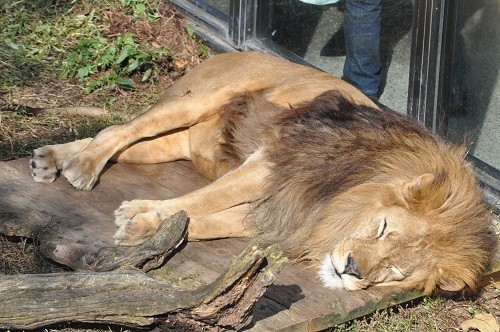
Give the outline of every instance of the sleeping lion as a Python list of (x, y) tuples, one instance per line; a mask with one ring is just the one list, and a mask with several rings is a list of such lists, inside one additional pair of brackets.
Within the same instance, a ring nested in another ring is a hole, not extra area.
[(187, 74), (167, 90), (158, 103), (136, 118), (124, 124), (106, 128), (95, 137), (36, 149), (30, 162), (33, 179), (38, 182), (53, 182), (60, 171), (76, 189), (91, 190), (108, 160), (123, 163), (160, 163), (189, 158), (203, 175), (215, 181), (205, 187), (180, 197), (167, 200), (126, 200), (115, 212), (117, 228), (114, 238), (117, 244), (127, 246), (137, 245), (152, 235), (166, 217), (183, 209), (189, 214), (188, 241), (233, 237), (259, 237), (266, 243), (279, 243), (291, 257), (308, 260), (317, 268), (319, 277), (326, 287), (359, 290), (375, 285), (414, 288), (430, 293), (437, 289), (453, 292), (476, 289), (482, 273), (490, 262), (495, 242), (474, 174), (464, 159), (466, 148), (459, 146), (449, 146), (413, 120), (391, 112), (383, 112), (369, 99), (346, 82), (323, 72), (260, 53), (245, 52), (222, 54), (207, 60)]

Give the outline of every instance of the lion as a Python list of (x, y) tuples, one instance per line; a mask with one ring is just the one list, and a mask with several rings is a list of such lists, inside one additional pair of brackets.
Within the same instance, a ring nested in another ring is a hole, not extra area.
[(109, 160), (120, 163), (160, 163), (183, 159), (191, 160), (199, 172), (214, 182), (200, 189), (174, 199), (125, 201), (115, 212), (116, 232), (113, 237), (117, 245), (135, 246), (151, 236), (168, 216), (183, 209), (190, 217), (187, 236), (190, 241), (235, 237), (258, 237), (265, 243), (279, 243), (290, 257), (305, 260), (317, 268), (319, 278), (326, 287), (358, 290), (373, 286), (392, 286), (420, 290), (427, 294), (437, 290), (452, 292), (477, 289), (483, 272), (491, 261), (496, 241), (491, 231), (486, 209), (473, 172), (464, 159), (466, 148), (447, 144), (412, 119), (389, 111), (382, 111), (372, 101), (346, 82), (327, 73), (259, 52), (235, 52), (214, 56), (193, 69), (167, 90), (159, 101), (147, 111), (126, 123), (105, 128), (95, 137), (64, 144), (49, 145), (34, 150), (30, 164), (34, 181), (51, 182), (61, 173), (76, 189), (89, 190), (94, 186), (104, 166)]

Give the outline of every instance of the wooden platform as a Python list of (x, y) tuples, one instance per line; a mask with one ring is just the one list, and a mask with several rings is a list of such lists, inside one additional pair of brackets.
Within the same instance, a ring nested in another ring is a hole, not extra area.
[[(184, 161), (158, 165), (137, 165), (109, 164), (96, 187), (90, 192), (79, 191), (72, 188), (63, 177), (48, 185), (32, 182), (27, 158), (8, 162), (0, 162), (0, 214), (7, 216), (11, 213), (36, 210), (44, 212), (31, 214), (20, 222), (32, 224), (32, 229), (37, 229), (37, 240), (50, 258), (64, 265), (70, 252), (73, 260), (86, 261), (90, 255), (102, 248), (113, 246), (112, 237), (116, 229), (113, 212), (123, 200), (139, 199), (164, 199), (178, 196), (206, 185), (209, 181), (198, 174), (190, 162)], [(277, 279), (255, 306), (253, 320), (247, 330), (254, 331), (317, 331), (366, 314), (383, 307), (406, 301), (419, 295), (385, 288), (354, 292), (329, 290), (322, 287), (314, 272), (299, 264), (288, 264)], [(161, 268), (148, 272), (153, 278), (170, 282), (180, 289), (191, 289), (214, 280), (228, 264), (230, 258), (242, 250), (248, 242), (239, 238), (186, 244)], [(3, 217), (3, 233), (30, 236), (22, 233), (19, 221), (13, 222)]]

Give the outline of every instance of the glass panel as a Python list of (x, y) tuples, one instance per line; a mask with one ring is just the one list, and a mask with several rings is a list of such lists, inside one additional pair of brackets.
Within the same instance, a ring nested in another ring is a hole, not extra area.
[[(381, 103), (402, 113), (406, 113), (411, 40), (412, 4), (411, 0), (341, 0), (335, 4), (319, 5), (305, 3), (298, 0), (258, 0), (257, 31), (257, 40), (285, 55), (290, 52), (323, 70), (340, 77), (346, 76), (365, 93), (379, 96)], [(344, 73), (344, 66), (348, 49), (349, 51), (348, 64)], [(329, 0), (301, 0), (309, 2), (314, 1), (324, 2)], [(376, 48), (380, 37), (380, 53)], [(380, 31), (377, 23), (380, 18)], [(363, 66), (357, 65), (364, 62)]]
[(229, 0), (206, 0), (207, 3), (216, 8), (227, 15), (229, 15), (229, 9), (230, 5), (229, 4)]
[(205, 10), (209, 13), (228, 22), (230, 13), (230, 0), (193, 0), (192, 2)]
[(461, 141), (465, 136), (473, 140), (474, 144), (471, 150), (472, 155), (495, 168), (500, 170), (500, 106), (500, 83), (499, 79), (500, 59), (500, 1), (492, 0), (458, 0), (457, 30), (453, 71), (451, 105), (448, 126), (448, 138), (453, 141)]

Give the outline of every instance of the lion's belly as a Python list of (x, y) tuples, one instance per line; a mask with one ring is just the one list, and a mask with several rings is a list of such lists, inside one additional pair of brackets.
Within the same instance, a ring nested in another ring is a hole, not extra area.
[(230, 170), (238, 166), (234, 160), (229, 160), (222, 158), (222, 154), (220, 150), (222, 142), (221, 139), (221, 127), (219, 123), (219, 116), (213, 118), (195, 125), (189, 128), (189, 144), (191, 159), (198, 171), (203, 175), (209, 179), (214, 180), (225, 174)]

